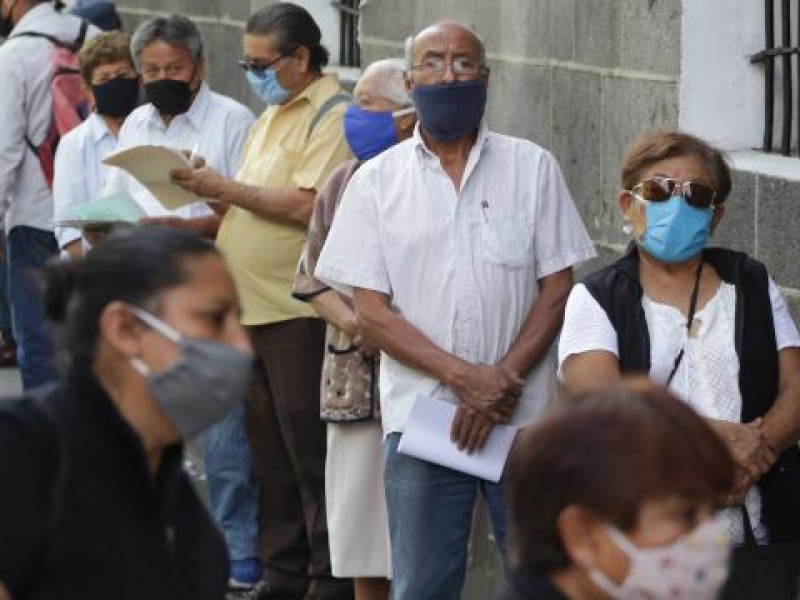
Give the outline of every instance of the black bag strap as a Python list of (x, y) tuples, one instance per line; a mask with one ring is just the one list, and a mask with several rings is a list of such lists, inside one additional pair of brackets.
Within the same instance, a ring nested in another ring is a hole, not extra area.
[[(694, 284), (690, 299), (690, 304), (686, 326), (687, 332), (687, 341), (691, 333), (691, 328), (693, 324), (695, 316), (703, 265), (703, 260), (701, 257), (701, 261), (696, 271)], [(674, 361), (673, 367), (666, 382), (666, 386), (670, 385), (685, 355), (686, 345), (684, 344), (681, 348)]]
[(743, 505), (740, 508), (744, 529), (744, 542), (745, 547), (755, 547), (758, 545), (756, 540), (754, 531), (747, 507)]
[(327, 113), (332, 109), (339, 104), (352, 101), (352, 99), (350, 95), (346, 93), (339, 93), (327, 99), (319, 109), (311, 122), (307, 136), (307, 138), (310, 138), (314, 130)]
[(80, 50), (84, 44), (86, 39), (87, 31), (88, 33), (89, 21), (82, 18), (78, 36), (74, 42), (74, 46), (76, 50)]
[(74, 41), (70, 43), (62, 40), (52, 35), (41, 32), (31, 31), (20, 32), (12, 35), (7, 40), (23, 37), (30, 37), (46, 39), (54, 45), (58, 47), (67, 49), (76, 52), (82, 47), (85, 41), (89, 25), (88, 20), (82, 19), (78, 34)]

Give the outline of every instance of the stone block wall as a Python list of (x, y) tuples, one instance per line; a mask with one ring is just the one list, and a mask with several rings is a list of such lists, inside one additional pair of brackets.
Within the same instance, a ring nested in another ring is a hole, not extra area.
[[(363, 64), (380, 58), (404, 56), (404, 39), (435, 21), (451, 17), (475, 28), (486, 41), (491, 70), (489, 121), (494, 130), (531, 139), (552, 151), (559, 160), (580, 211), (604, 262), (615, 258), (626, 242), (617, 205), (619, 162), (627, 144), (643, 132), (658, 126), (678, 126), (682, 42), (681, 25), (683, 0), (362, 0), (360, 34)], [(800, 262), (794, 258), (800, 230), (799, 183), (743, 171), (735, 173), (734, 190), (715, 242), (747, 251), (763, 260), (787, 295), (796, 317), (800, 316)], [(258, 112), (262, 107), (250, 91), (235, 61), (241, 54), (241, 40), (247, 15), (274, 0), (123, 0), (118, 3), (128, 29), (156, 13), (176, 12), (188, 15), (198, 23), (206, 42), (211, 84), (221, 92), (242, 100)], [(299, 0), (313, 12), (329, 9), (330, 0)]]
[(249, 106), (257, 113), (263, 110), (263, 106), (251, 92), (241, 70), (234, 62), (242, 57), (242, 40), (245, 22), (250, 14), (275, 0), (124, 0), (116, 3), (123, 19), (124, 26), (127, 31), (133, 32), (138, 24), (147, 19), (160, 14), (181, 14), (189, 17), (197, 24), (205, 43), (209, 82), (216, 91), (233, 97)]
[(361, 42), (364, 61), (403, 54), (403, 39), (428, 24), (444, 18), (454, 18), (475, 28), (485, 40), (491, 66), (489, 124), (495, 130), (528, 138), (550, 149), (558, 158), (578, 206), (595, 242), (616, 249), (625, 242), (615, 199), (619, 190), (618, 167), (624, 147), (637, 135), (659, 125), (676, 126), (678, 119), (678, 78), (680, 67), (681, 0), (402, 0), (368, 0), (362, 5)]

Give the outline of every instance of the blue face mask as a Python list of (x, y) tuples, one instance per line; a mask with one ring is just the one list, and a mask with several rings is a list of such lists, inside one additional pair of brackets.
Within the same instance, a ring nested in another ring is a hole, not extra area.
[(274, 105), (283, 104), (289, 98), (290, 94), (278, 81), (275, 71), (271, 69), (268, 69), (263, 72), (263, 76), (256, 75), (252, 70), (246, 71), (246, 78), (254, 93), (264, 102), (268, 105)]
[(647, 202), (646, 207), (647, 229), (640, 243), (651, 256), (666, 263), (675, 263), (688, 260), (700, 254), (707, 245), (710, 237), (710, 225), (713, 214), (713, 208), (698, 208), (690, 206), (683, 197), (674, 196), (663, 202)]
[(394, 121), (395, 117), (412, 112), (413, 108), (393, 112), (387, 111), (371, 111), (363, 109), (356, 105), (351, 105), (347, 110), (344, 117), (345, 136), (350, 147), (356, 157), (361, 161), (365, 161), (378, 155), (399, 141)]
[(464, 138), (478, 128), (483, 117), (487, 99), (487, 81), (483, 79), (428, 85), (417, 85), (412, 89), (411, 94), (418, 113), (421, 127), (436, 140), (451, 142)]

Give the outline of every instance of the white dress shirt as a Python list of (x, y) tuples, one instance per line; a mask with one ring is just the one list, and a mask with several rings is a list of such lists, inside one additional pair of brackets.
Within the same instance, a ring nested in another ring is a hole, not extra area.
[[(51, 76), (50, 69), (53, 44), (45, 39), (36, 37), (7, 38), (0, 48), (0, 214), (4, 214), (6, 232), (17, 226), (28, 226), (44, 230), (53, 230), (53, 201), (51, 191), (46, 184), (38, 158), (28, 147), (25, 140), (26, 135), (36, 146), (44, 140), (52, 120)], [(78, 37), (81, 21), (75, 16), (57, 12), (51, 2), (43, 2), (28, 11), (14, 29), (11, 36), (28, 31), (45, 33), (71, 43)], [(87, 32), (87, 39), (100, 31), (92, 26)]]
[[(538, 280), (595, 256), (594, 248), (579, 217), (556, 160), (549, 152), (528, 141), (490, 132), (483, 125), (467, 162), (460, 192), (456, 190), (437, 157), (426, 148), (417, 128), (413, 138), (397, 145), (363, 165), (350, 181), (313, 275), (346, 293), (353, 287), (375, 290), (391, 296), (391, 306), (442, 349), (473, 363), (497, 364), (512, 346), (538, 296)], [(401, 432), (418, 394), (432, 394), (456, 402), (453, 392), (431, 377), (384, 355), (381, 362), (380, 385), (384, 433)], [(530, 373), (512, 423), (522, 425), (547, 406), (554, 392), (556, 363), (553, 348)]]
[[(214, 93), (204, 81), (189, 110), (173, 118), (168, 127), (152, 104), (147, 104), (138, 108), (129, 115), (120, 131), (119, 148), (124, 149), (140, 145), (161, 145), (175, 149), (189, 152), (197, 148), (197, 154), (205, 159), (207, 165), (218, 171), (227, 178), (233, 178), (238, 170), (245, 138), (255, 118), (248, 108), (228, 97)], [(214, 212), (202, 201), (169, 212), (147, 190), (132, 177), (120, 169), (114, 167), (108, 187), (109, 193), (127, 191), (139, 202), (148, 214), (157, 215), (171, 214), (185, 218), (192, 218), (210, 215)]]
[[(56, 221), (72, 218), (69, 207), (102, 198), (107, 195), (106, 189), (112, 168), (102, 164), (102, 160), (117, 149), (117, 140), (111, 133), (101, 117), (94, 112), (88, 119), (61, 139), (56, 155), (53, 187), (54, 215)], [(82, 237), (81, 230), (72, 228), (55, 227), (55, 232), (59, 247), (63, 249), (68, 244)]]

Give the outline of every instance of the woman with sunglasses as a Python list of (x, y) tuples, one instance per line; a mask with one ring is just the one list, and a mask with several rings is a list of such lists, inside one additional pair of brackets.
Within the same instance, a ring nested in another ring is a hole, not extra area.
[(731, 185), (730, 171), (721, 152), (694, 136), (672, 131), (655, 131), (633, 143), (622, 163), (619, 202), (626, 232), (634, 238), (622, 259), (592, 274), (574, 288), (567, 303), (564, 327), (559, 346), (560, 377), (573, 392), (602, 387), (626, 374), (642, 373), (665, 385), (702, 415), (727, 445), (736, 463), (736, 482), (728, 495), (726, 516), (733, 541), (767, 543), (800, 540), (800, 521), (793, 516), (800, 501), (800, 456), (796, 445), (800, 434), (800, 335), (776, 286), (761, 263), (743, 253), (707, 246), (711, 235), (721, 222)]

